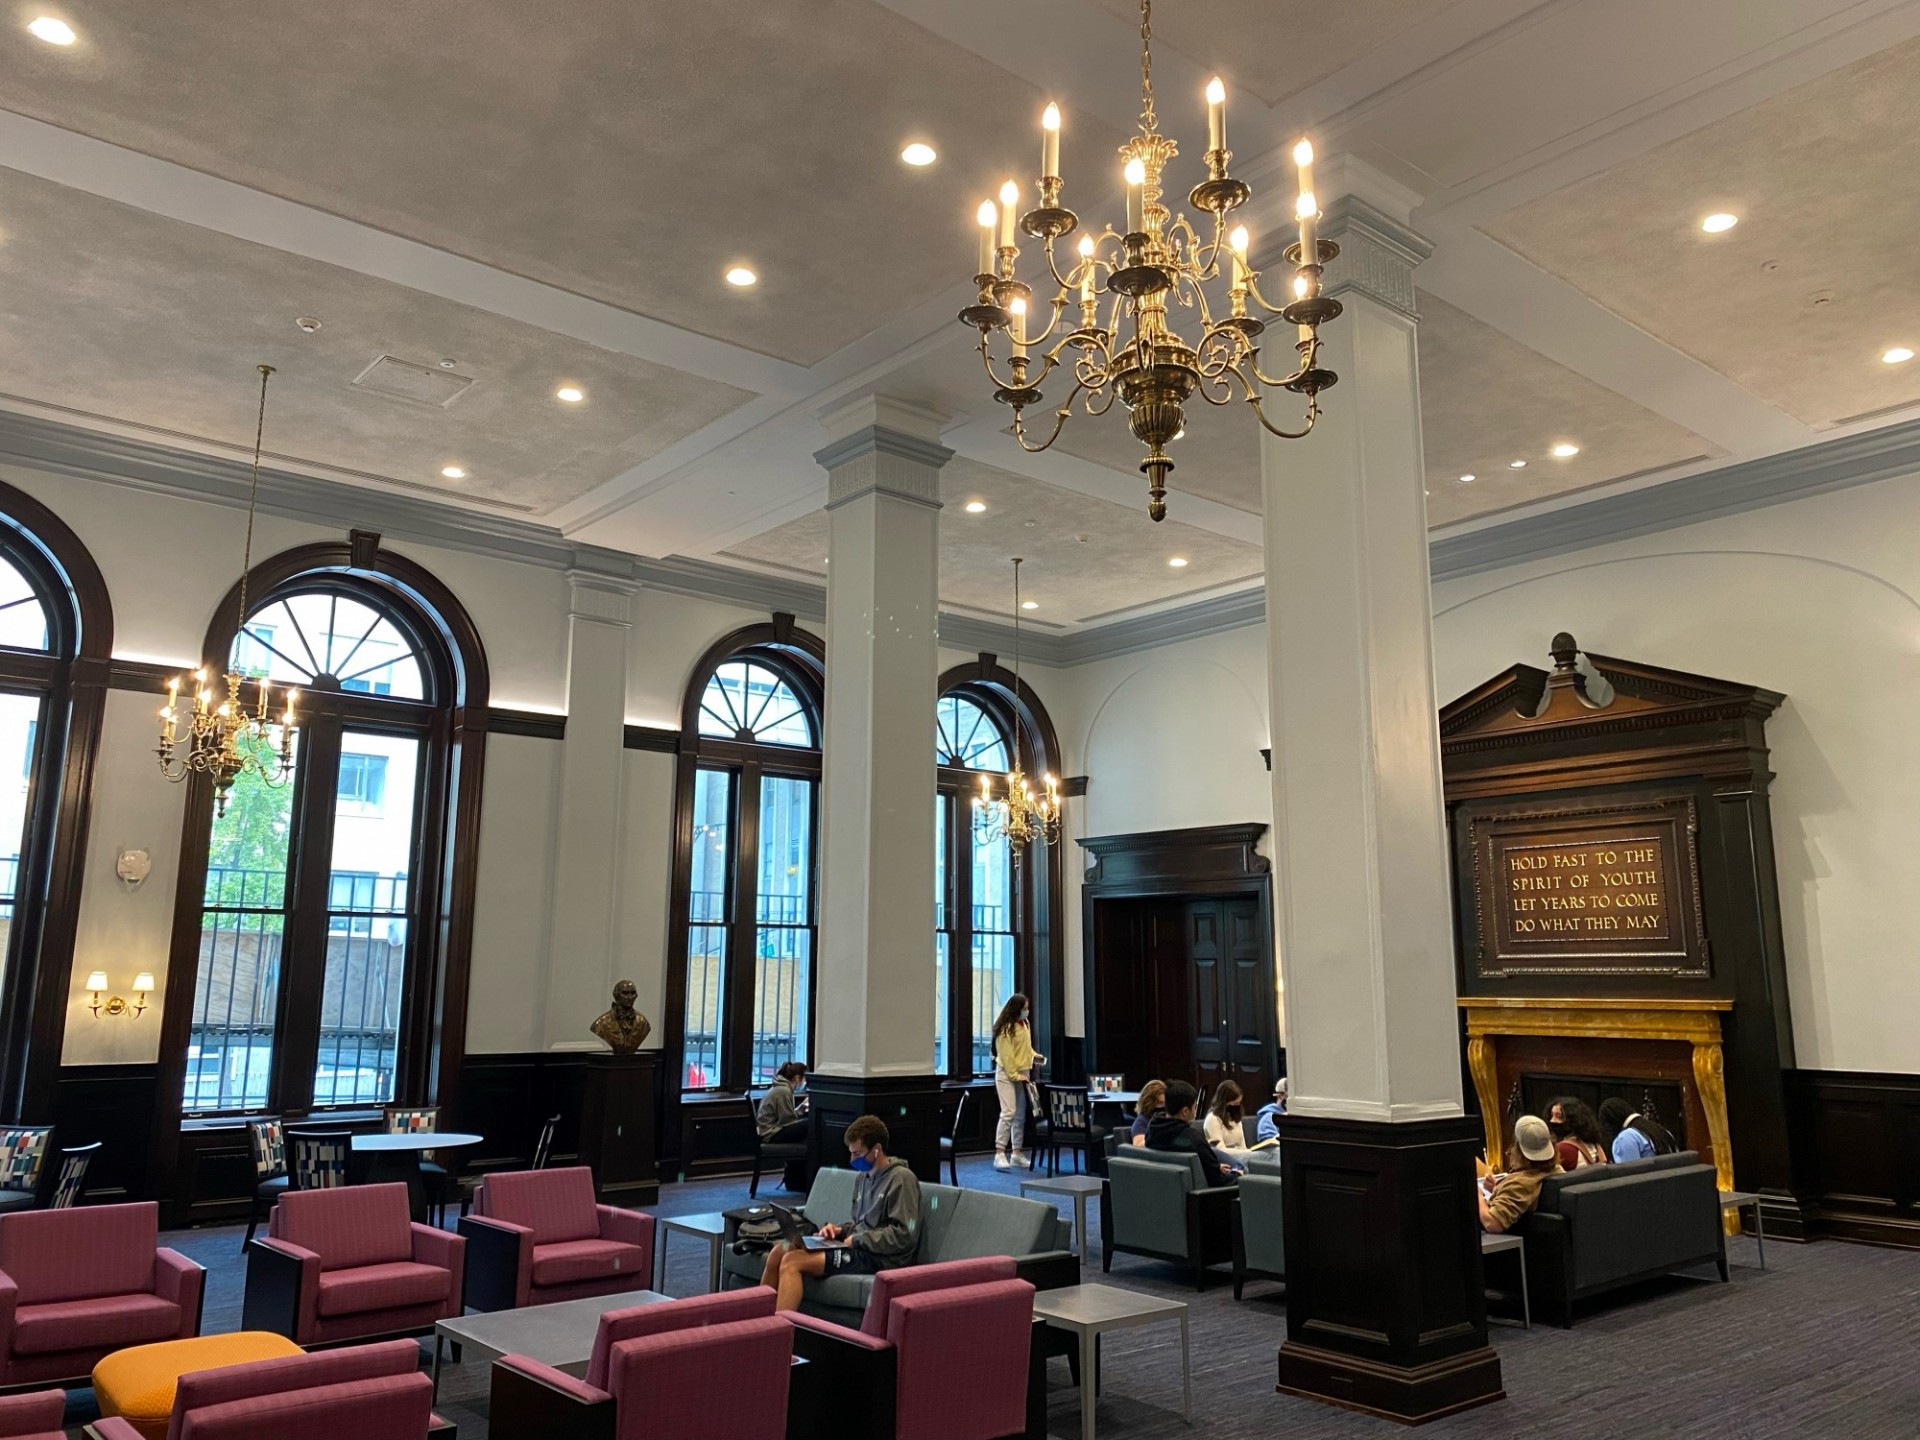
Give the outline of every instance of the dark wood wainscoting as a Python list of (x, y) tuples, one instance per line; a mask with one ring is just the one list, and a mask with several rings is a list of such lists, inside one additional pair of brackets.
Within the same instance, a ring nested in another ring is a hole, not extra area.
[(1790, 1076), (1803, 1139), (1798, 1148), (1813, 1157), (1815, 1193), (1811, 1208), (1818, 1233), (1875, 1244), (1920, 1249), (1920, 1074), (1798, 1071)]
[(147, 1199), (146, 1162), (153, 1120), (157, 1066), (150, 1063), (62, 1067), (56, 1085), (52, 1120), (55, 1146), (68, 1147), (99, 1142), (103, 1145), (90, 1167), (85, 1190), (86, 1203), (97, 1204)]
[(450, 1128), (486, 1137), (463, 1158), (463, 1168), (472, 1173), (524, 1168), (530, 1164), (540, 1130), (549, 1116), (560, 1116), (549, 1164), (575, 1164), (580, 1152), (580, 1126), (587, 1060), (586, 1052), (523, 1052), (466, 1055), (459, 1080), (457, 1114)]

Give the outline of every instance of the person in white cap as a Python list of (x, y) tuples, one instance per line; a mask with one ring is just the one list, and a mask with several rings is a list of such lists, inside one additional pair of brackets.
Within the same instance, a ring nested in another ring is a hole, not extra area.
[(1507, 1231), (1536, 1206), (1543, 1182), (1547, 1177), (1560, 1171), (1555, 1145), (1549, 1126), (1539, 1117), (1524, 1114), (1516, 1122), (1514, 1128), (1515, 1145), (1523, 1163), (1504, 1175), (1488, 1177), (1479, 1187), (1478, 1204), (1480, 1222), (1484, 1231), (1497, 1234)]

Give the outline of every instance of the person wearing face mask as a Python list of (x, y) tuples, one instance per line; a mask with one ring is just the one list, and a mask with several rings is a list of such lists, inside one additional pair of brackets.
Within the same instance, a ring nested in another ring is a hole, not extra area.
[(996, 1169), (1031, 1168), (1023, 1147), (1026, 1116), (1030, 1103), (1029, 1085), (1034, 1067), (1046, 1064), (1045, 1056), (1037, 1054), (1032, 1046), (1027, 997), (1015, 992), (997, 1016), (991, 1033), (995, 1060), (994, 1079), (1001, 1110), (996, 1133), (996, 1150), (994, 1164)]
[(1580, 1167), (1608, 1163), (1610, 1158), (1599, 1122), (1590, 1106), (1575, 1097), (1563, 1097), (1550, 1103), (1546, 1120), (1556, 1142), (1556, 1149), (1562, 1170), (1570, 1172)]
[(805, 1139), (807, 1122), (801, 1115), (801, 1099), (806, 1083), (806, 1065), (796, 1061), (789, 1061), (780, 1066), (772, 1083), (759, 1105), (756, 1120), (756, 1128), (762, 1141), (770, 1142)]
[(797, 1310), (807, 1275), (869, 1274), (910, 1264), (917, 1253), (922, 1215), (920, 1184), (909, 1165), (885, 1153), (890, 1136), (884, 1121), (867, 1114), (854, 1120), (843, 1133), (851, 1168), (858, 1172), (850, 1221), (822, 1225), (817, 1234), (820, 1241), (841, 1242), (822, 1249), (796, 1248), (782, 1241), (768, 1251), (761, 1282), (776, 1291), (777, 1311)]

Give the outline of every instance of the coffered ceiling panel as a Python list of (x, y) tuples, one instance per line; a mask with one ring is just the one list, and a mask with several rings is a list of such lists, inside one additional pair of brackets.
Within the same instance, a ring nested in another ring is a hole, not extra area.
[[(1422, 291), (1418, 298), (1421, 320), (1418, 336), (1422, 421), (1430, 525), (1437, 526), (1716, 454), (1702, 438), (1534, 351), (1484, 323)], [(1556, 445), (1578, 446), (1576, 455), (1558, 458), (1551, 452)], [(1509, 468), (1516, 459), (1527, 462), (1522, 470)]]
[[(0, 170), (0, 396), (147, 428), (171, 436), (251, 449), (258, 362), (276, 365), (266, 442), (277, 456), (357, 477), (388, 479), (454, 499), (541, 514), (609, 480), (750, 399), (744, 392), (398, 286), (158, 216), (9, 170)], [(407, 398), (375, 389), (384, 373), (425, 398)], [(555, 400), (560, 385), (578, 386), (586, 398), (575, 406)], [(318, 318), (320, 330), (302, 334), (295, 317)], [(366, 374), (385, 355), (404, 363)], [(441, 475), (449, 465), (467, 472), (459, 481)]]
[[(1920, 194), (1911, 179), (1920, 169), (1920, 41), (1908, 41), (1796, 88), (1500, 216), (1482, 228), (1523, 256), (1577, 286), (1609, 308), (1803, 421), (1826, 426), (1920, 401), (1920, 361), (1888, 366), (1879, 359), (1890, 346), (1920, 347)], [(1740, 217), (1735, 229), (1711, 236), (1699, 228), (1704, 215), (1724, 211)]]
[[(344, 216), (567, 290), (792, 361), (813, 363), (971, 272), (973, 207), (1005, 176), (1037, 168), (1039, 94), (1030, 85), (868, 0), (675, 4), (593, 0), (546, 8), (507, 0), (412, 5), (380, 0), (196, 0), (189, 5), (94, 0), (73, 16), (82, 38), (68, 50), (27, 42), (0, 44), (0, 103), (21, 113)], [(1117, 136), (1070, 115), (1065, 157), (1080, 173), (1109, 164)], [(897, 158), (909, 139), (932, 143), (940, 162), (916, 171)], [(759, 273), (757, 287), (737, 290), (722, 275), (738, 263)]]
[[(1039, 603), (1022, 620), (1043, 628), (1057, 628), (1225, 585), (1257, 581), (1262, 569), (1259, 548), (1170, 520), (1155, 525), (1143, 510), (1099, 501), (963, 458), (954, 458), (942, 472), (940, 595), (943, 606), (1007, 619), (1011, 610), (1011, 557), (1022, 556), (1022, 595)], [(826, 576), (828, 515), (818, 510), (731, 548), (723, 556), (818, 578)], [(963, 507), (970, 502), (985, 503), (985, 512), (970, 515)], [(1168, 564), (1175, 558), (1189, 562), (1181, 568)]]
[[(1381, 44), (1451, 7), (1459, 0), (1346, 0), (1333, 6), (1301, 0), (1163, 0), (1152, 14), (1154, 37), (1215, 69), (1270, 105), (1346, 67)], [(1139, 0), (1094, 0), (1103, 10), (1138, 24)]]

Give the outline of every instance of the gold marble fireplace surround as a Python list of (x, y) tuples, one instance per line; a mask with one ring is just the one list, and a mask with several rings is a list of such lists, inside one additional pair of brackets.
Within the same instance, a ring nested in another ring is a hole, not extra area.
[[(1698, 1101), (1704, 1115), (1718, 1188), (1724, 1192), (1735, 1188), (1724, 1081), (1721, 1015), (1733, 1007), (1727, 999), (1673, 999), (1464, 997), (1457, 1000), (1467, 1019), (1468, 1062), (1485, 1127), (1489, 1165), (1498, 1171), (1505, 1138), (1499, 1084), (1499, 1042), (1502, 1037), (1544, 1037), (1593, 1040), (1679, 1042), (1691, 1045), (1691, 1070)], [(1595, 1050), (1596, 1071), (1607, 1074), (1601, 1051)]]

